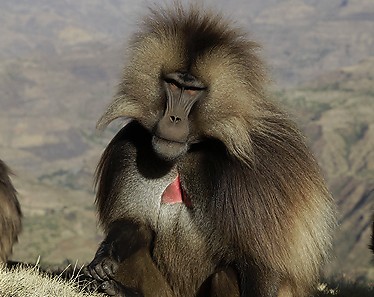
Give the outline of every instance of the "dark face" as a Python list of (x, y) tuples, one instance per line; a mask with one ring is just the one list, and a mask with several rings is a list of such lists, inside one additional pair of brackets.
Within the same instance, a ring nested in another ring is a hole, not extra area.
[(198, 79), (188, 73), (174, 72), (164, 76), (163, 81), (163, 86), (166, 97), (166, 105), (163, 115), (156, 125), (154, 130), (152, 142), (154, 148), (157, 154), (161, 157), (167, 160), (173, 160), (184, 154), (188, 149), (189, 144), (188, 141), (190, 133), (190, 128), (189, 117), (191, 110), (195, 103), (203, 97), (205, 92), (206, 88)]

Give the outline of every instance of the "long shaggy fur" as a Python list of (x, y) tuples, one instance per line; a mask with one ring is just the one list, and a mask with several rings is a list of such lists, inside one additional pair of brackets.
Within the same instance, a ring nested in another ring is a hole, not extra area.
[[(239, 274), (242, 296), (248, 296), (253, 283), (266, 282), (266, 276), (277, 276), (279, 296), (305, 297), (318, 278), (320, 269), (331, 246), (331, 234), (335, 225), (333, 201), (326, 187), (317, 164), (298, 129), (283, 111), (267, 98), (265, 87), (267, 81), (263, 64), (257, 53), (259, 46), (238, 30), (231, 27), (221, 16), (202, 12), (195, 9), (185, 10), (178, 6), (175, 10), (154, 10), (146, 20), (142, 30), (134, 38), (117, 96), (97, 125), (101, 128), (116, 118), (125, 117), (133, 121), (117, 134), (106, 150), (99, 165), (97, 178), (99, 186), (97, 201), (101, 222), (106, 229), (111, 222), (126, 217), (151, 225), (156, 234), (153, 254), (154, 260), (171, 285), (177, 296), (193, 296), (201, 283), (219, 265), (235, 266)], [(190, 115), (190, 151), (174, 163), (163, 161), (156, 156), (151, 147), (151, 134), (164, 109), (163, 95), (160, 86), (163, 75), (174, 71), (185, 71), (200, 79), (207, 87), (207, 96), (195, 106)], [(182, 185), (192, 202), (193, 209), (189, 210), (183, 206), (159, 206), (159, 199), (163, 186), (168, 184), (177, 171), (180, 175)], [(252, 280), (257, 275), (263, 276), (263, 280)], [(146, 176), (145, 172), (152, 172), (152, 177)], [(142, 165), (150, 169), (142, 171)]]
[(13, 244), (17, 241), (18, 236), (21, 230), (21, 219), (22, 215), (19, 203), (16, 195), (16, 191), (13, 186), (9, 177), (9, 170), (5, 163), (0, 160), (0, 262), (5, 262), (10, 255), (12, 251)]

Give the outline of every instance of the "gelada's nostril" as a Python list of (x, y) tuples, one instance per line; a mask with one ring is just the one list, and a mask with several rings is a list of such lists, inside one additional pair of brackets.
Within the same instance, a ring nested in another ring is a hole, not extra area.
[(169, 117), (171, 122), (173, 123), (177, 123), (181, 121), (181, 118), (180, 118), (176, 116), (171, 116)]

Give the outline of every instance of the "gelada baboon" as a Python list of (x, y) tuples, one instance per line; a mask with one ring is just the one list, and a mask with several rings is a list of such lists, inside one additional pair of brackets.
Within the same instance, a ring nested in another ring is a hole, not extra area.
[(99, 164), (97, 176), (98, 190), (96, 202), (100, 221), (105, 231), (106, 237), (88, 268), (88, 273), (102, 283), (102, 288), (109, 294), (127, 295), (124, 287), (134, 289), (145, 296), (239, 296), (259, 296), (263, 297), (286, 296), (302, 297), (308, 294), (318, 278), (320, 268), (331, 245), (331, 235), (334, 224), (334, 204), (322, 178), (317, 164), (297, 127), (268, 97), (265, 87), (267, 82), (263, 65), (257, 54), (258, 45), (217, 15), (193, 8), (187, 9), (179, 7), (172, 9), (158, 9), (152, 10), (141, 31), (136, 34), (130, 47), (129, 58), (117, 95), (99, 122), (97, 127), (102, 128), (115, 119), (122, 117), (129, 122), (114, 138), (107, 147)]
[(9, 170), (3, 161), (0, 160), (0, 262), (6, 262), (12, 251), (13, 244), (17, 241), (18, 235), (21, 230), (21, 218), (22, 216), (20, 206), (16, 195), (16, 191), (13, 186), (9, 177)]

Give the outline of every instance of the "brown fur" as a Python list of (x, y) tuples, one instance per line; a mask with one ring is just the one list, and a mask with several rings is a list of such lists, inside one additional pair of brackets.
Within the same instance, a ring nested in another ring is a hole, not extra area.
[(22, 216), (19, 203), (16, 194), (16, 192), (13, 186), (9, 177), (9, 170), (5, 163), (0, 160), (0, 262), (6, 262), (12, 251), (13, 244), (17, 241), (17, 238), (21, 230), (21, 218)]
[[(262, 63), (257, 54), (258, 45), (218, 16), (193, 9), (184, 10), (178, 5), (175, 10), (153, 11), (133, 41), (123, 79), (116, 97), (98, 124), (101, 128), (118, 117), (128, 118), (132, 121), (116, 135), (105, 151), (98, 167), (98, 188), (97, 203), (101, 223), (108, 234), (112, 223), (122, 219), (128, 219), (150, 227), (154, 232), (151, 255), (155, 265), (176, 296), (194, 297), (207, 279), (223, 278), (216, 271), (223, 267), (229, 267), (237, 273), (241, 295), (306, 297), (318, 278), (320, 269), (331, 246), (331, 235), (335, 223), (333, 202), (322, 178), (317, 164), (297, 127), (279, 107), (267, 98), (265, 86), (267, 81)], [(152, 132), (163, 113), (164, 101), (160, 85), (164, 73), (186, 71), (201, 80), (207, 87), (207, 95), (196, 104), (190, 115), (189, 152), (174, 161), (166, 161), (158, 157), (151, 147)], [(182, 185), (192, 202), (192, 209), (182, 205), (160, 205), (160, 195), (178, 171)], [(236, 279), (229, 274), (223, 276), (233, 281), (233, 296), (235, 296)]]
[(212, 277), (212, 282), (210, 292), (209, 292), (211, 297), (225, 296), (228, 297), (239, 297), (240, 295), (239, 289), (239, 285), (237, 281), (237, 276), (234, 270), (222, 270), (221, 271), (217, 271)]
[(148, 250), (141, 249), (137, 252), (130, 258), (125, 261), (121, 264), (117, 273), (118, 280), (127, 287), (133, 289), (138, 290), (143, 293), (144, 296), (165, 297), (173, 297), (174, 295), (169, 285), (165, 282), (164, 278), (158, 271), (150, 255)]
[(371, 238), (369, 247), (374, 255), (374, 214), (372, 217), (372, 221), (371, 228), (372, 226)]

